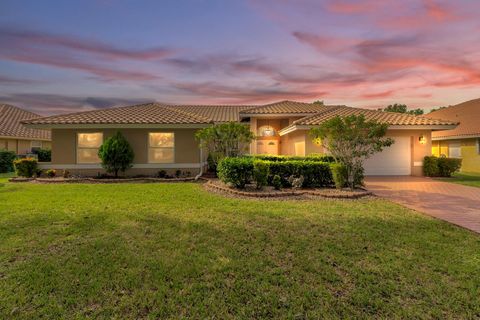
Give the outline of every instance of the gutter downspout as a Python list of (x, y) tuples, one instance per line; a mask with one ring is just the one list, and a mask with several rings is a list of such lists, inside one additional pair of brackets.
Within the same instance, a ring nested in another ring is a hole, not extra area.
[(197, 181), (203, 174), (203, 148), (200, 148), (200, 169), (199, 174), (194, 177), (195, 181)]

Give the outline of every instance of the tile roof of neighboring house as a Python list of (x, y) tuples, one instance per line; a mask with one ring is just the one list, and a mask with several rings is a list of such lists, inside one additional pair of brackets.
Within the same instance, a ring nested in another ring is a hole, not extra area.
[(313, 115), (294, 121), (293, 124), (300, 125), (319, 125), (325, 121), (337, 116), (341, 116), (358, 115), (363, 114), (367, 120), (374, 120), (391, 125), (456, 125), (457, 121), (448, 121), (428, 118), (421, 116), (414, 116), (414, 115), (374, 110), (355, 108), (344, 106), (325, 106), (324, 110)]
[(240, 113), (247, 114), (309, 114), (313, 114), (318, 112), (322, 110), (325, 106), (321, 104), (309, 103), (298, 102), (285, 100), (286, 101), (282, 101), (260, 106), (253, 106), (249, 109), (244, 110)]
[(438, 131), (432, 133), (432, 138), (443, 139), (469, 137), (476, 137), (480, 136), (480, 99), (475, 99), (442, 109), (430, 113), (424, 116), (431, 118), (436, 118), (447, 119), (451, 121), (460, 122), (460, 123), (455, 129)]
[(241, 105), (172, 105), (171, 107), (176, 109), (181, 110), (192, 113), (211, 119), (215, 122), (221, 122), (240, 121), (240, 112), (247, 109), (251, 109), (253, 106)]
[(33, 125), (40, 125), (45, 124), (49, 125), (62, 124), (154, 124), (205, 124), (212, 123), (212, 120), (206, 117), (166, 105), (155, 103), (144, 104), (124, 107), (120, 107), (60, 115), (47, 117), (25, 121), (22, 123)]
[(21, 139), (28, 139), (49, 140), (51, 139), (51, 135), (49, 130), (45, 130), (33, 129), (27, 128), (20, 123), (21, 120), (31, 119), (41, 117), (38, 115), (11, 105), (5, 104), (0, 104), (0, 137), (5, 137)]

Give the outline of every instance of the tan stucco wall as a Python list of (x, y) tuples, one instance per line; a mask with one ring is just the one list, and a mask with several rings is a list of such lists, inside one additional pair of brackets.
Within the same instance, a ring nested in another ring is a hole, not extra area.
[[(194, 136), (197, 129), (167, 129), (163, 130), (157, 129), (120, 129), (120, 131), (130, 143), (135, 153), (134, 164), (148, 164), (148, 132), (174, 132), (175, 138), (175, 163), (199, 163), (200, 150)], [(118, 130), (114, 129), (54, 129), (52, 132), (52, 164), (76, 164), (76, 141), (77, 133), (98, 132), (102, 132), (105, 139), (115, 134)]]
[[(4, 138), (0, 139), (0, 150), (4, 149), (15, 152), (17, 154), (23, 155), (24, 154), (31, 153), (31, 142), (34, 141), (38, 141), (40, 140), (35, 140), (13, 139), (7, 139)], [(42, 141), (42, 148), (49, 149), (51, 148), (51, 142), (49, 141)]]

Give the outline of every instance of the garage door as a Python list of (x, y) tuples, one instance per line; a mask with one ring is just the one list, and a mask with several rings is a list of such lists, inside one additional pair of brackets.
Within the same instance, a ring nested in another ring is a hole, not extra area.
[(411, 175), (411, 150), (410, 137), (393, 137), (395, 143), (381, 152), (374, 155), (365, 161), (364, 165), (365, 171), (365, 175)]

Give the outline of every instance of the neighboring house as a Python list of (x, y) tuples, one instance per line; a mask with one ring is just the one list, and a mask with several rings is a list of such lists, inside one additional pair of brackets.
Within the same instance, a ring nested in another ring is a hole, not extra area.
[(22, 122), (29, 128), (52, 130), (52, 164), (42, 168), (67, 169), (73, 173), (92, 175), (102, 172), (97, 152), (104, 139), (119, 130), (131, 144), (135, 153), (134, 166), (129, 171), (129, 175), (144, 174), (154, 174), (161, 169), (189, 171), (193, 174), (205, 166), (206, 155), (199, 148), (194, 136), (197, 130), (219, 122), (235, 121), (247, 124), (258, 137), (251, 145), (250, 152), (256, 154), (306, 155), (324, 152), (320, 144), (312, 141), (308, 134), (308, 130), (337, 115), (364, 114), (367, 119), (373, 119), (389, 124), (388, 136), (395, 138), (395, 144), (381, 153), (374, 156), (365, 163), (366, 174), (375, 175), (421, 175), (424, 156), (431, 154), (431, 131), (455, 128), (457, 122), (436, 120), (404, 114), (393, 113), (340, 106), (328, 106), (290, 101), (283, 101), (271, 104), (243, 106), (201, 105), (169, 105), (154, 103), (62, 115), (35, 119)]
[(462, 165), (461, 170), (464, 172), (480, 172), (480, 98), (462, 103), (432, 112), (426, 115), (426, 117), (437, 119), (442, 119), (461, 123), (455, 129), (438, 131), (432, 133), (432, 154), (438, 156), (444, 156), (462, 159)]
[(30, 119), (39, 118), (39, 115), (26, 111), (17, 107), (5, 104), (0, 104), (0, 150), (4, 149), (12, 151), (19, 155), (23, 155), (31, 153), (36, 148), (51, 148), (51, 139), (49, 130), (44, 130), (28, 128), (21, 124), (20, 121)]

